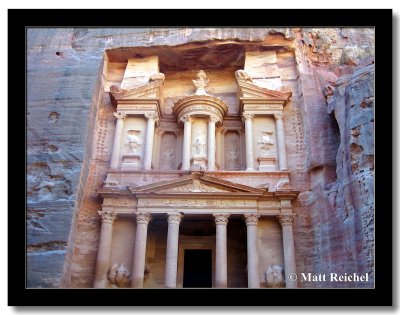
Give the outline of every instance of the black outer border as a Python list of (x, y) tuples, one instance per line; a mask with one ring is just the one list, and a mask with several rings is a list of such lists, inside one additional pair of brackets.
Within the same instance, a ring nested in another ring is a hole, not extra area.
[[(69, 306), (73, 305), (100, 306), (106, 305), (157, 306), (165, 305), (184, 306), (237, 306), (277, 305), (286, 306), (302, 305), (315, 306), (363, 306), (378, 305), (385, 306), (392, 305), (392, 216), (392, 157), (392, 91), (392, 9), (363, 9), (293, 10), (245, 9), (193, 10), (133, 10), (29, 10), (8, 10), (8, 122), (8, 184), (8, 229), (8, 304), (23, 306)], [(175, 290), (163, 289), (113, 290), (105, 289), (25, 289), (25, 212), (21, 209), (26, 209), (25, 198), (26, 176), (26, 135), (15, 122), (23, 116), (26, 124), (26, 96), (21, 90), (24, 85), (26, 52), (25, 48), (25, 27), (134, 27), (147, 26), (172, 27), (177, 26), (266, 27), (275, 26), (325, 27), (352, 27), (373, 26), (376, 31), (376, 160), (378, 171), (376, 175), (376, 258), (375, 289), (276, 289), (179, 289)], [(384, 162), (386, 166), (385, 177), (381, 168)]]

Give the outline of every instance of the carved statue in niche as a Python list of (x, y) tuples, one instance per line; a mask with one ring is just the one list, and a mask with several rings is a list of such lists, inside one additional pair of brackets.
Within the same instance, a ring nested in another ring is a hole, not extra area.
[(285, 280), (284, 275), (283, 267), (279, 265), (272, 265), (274, 266), (269, 266), (266, 272), (266, 279), (267, 287), (284, 287)]
[(205, 157), (205, 140), (203, 136), (202, 135), (198, 135), (196, 138), (194, 145), (193, 143), (194, 157)]
[(118, 287), (129, 287), (131, 282), (131, 276), (126, 268), (123, 264), (117, 265), (119, 264), (114, 264), (109, 270), (107, 274), (107, 278), (110, 282)]
[(174, 167), (172, 166), (174, 161), (175, 155), (174, 149), (168, 149), (163, 152), (162, 151), (163, 161), (163, 167), (161, 168), (165, 168), (169, 169)]
[(193, 84), (196, 89), (195, 95), (206, 95), (206, 88), (208, 87), (209, 81), (206, 74), (203, 70), (200, 70), (197, 75), (196, 78), (197, 78), (196, 80), (192, 80)]
[(125, 142), (125, 147), (128, 153), (131, 154), (138, 155), (142, 146), (142, 142), (140, 138), (140, 131), (136, 130), (129, 130)]
[(261, 155), (265, 156), (271, 148), (271, 147), (274, 143), (272, 137), (273, 132), (271, 131), (263, 131), (257, 142), (257, 144), (260, 144), (261, 151), (262, 149)]

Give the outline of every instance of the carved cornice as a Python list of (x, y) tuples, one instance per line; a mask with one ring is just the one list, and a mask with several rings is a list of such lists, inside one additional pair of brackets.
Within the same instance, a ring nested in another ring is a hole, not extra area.
[(167, 220), (169, 224), (177, 224), (179, 225), (182, 220), (183, 216), (183, 214), (179, 213), (168, 213), (168, 217)]
[(252, 225), (257, 225), (258, 223), (258, 218), (261, 216), (257, 214), (245, 214), (244, 217), (245, 221), (247, 226)]
[(228, 223), (229, 214), (213, 214), (213, 215), (215, 219), (215, 224), (217, 225), (221, 224), (222, 225), (227, 225)]
[(151, 218), (151, 214), (148, 212), (139, 212), (137, 213), (136, 214), (136, 220), (137, 224), (147, 224), (149, 223)]
[(119, 111), (115, 113), (113, 113), (114, 117), (116, 117), (118, 119), (124, 119), (128, 116), (127, 115), (125, 112)]
[(279, 214), (278, 217), (279, 221), (282, 226), (285, 225), (292, 225), (294, 221), (295, 214)]
[(113, 223), (116, 218), (116, 214), (114, 212), (110, 211), (98, 211), (98, 213), (100, 216), (103, 224), (105, 223), (109, 224), (113, 224)]

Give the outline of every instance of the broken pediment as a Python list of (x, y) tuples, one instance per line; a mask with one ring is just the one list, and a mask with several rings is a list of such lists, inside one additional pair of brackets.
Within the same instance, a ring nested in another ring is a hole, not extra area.
[(155, 75), (153, 81), (150, 81), (145, 85), (132, 89), (126, 90), (114, 85), (110, 87), (110, 95), (112, 100), (118, 104), (122, 103), (126, 103), (133, 100), (140, 99), (162, 99), (162, 87), (164, 79), (163, 78), (163, 74), (159, 73), (157, 78)]
[[(268, 89), (254, 84), (252, 79), (244, 70), (239, 70), (235, 72), (238, 88), (238, 107), (240, 108), (240, 112), (243, 112), (246, 105), (250, 105), (251, 107), (256, 106), (258, 110), (262, 109), (269, 110), (283, 110), (283, 108), (287, 103), (289, 101), (292, 94), (291, 92), (281, 92), (273, 90)], [(254, 108), (247, 108), (252, 109)]]
[(239, 91), (239, 97), (244, 98), (260, 98), (268, 101), (281, 102), (285, 105), (289, 100), (292, 94), (291, 92), (287, 92), (283, 93), (278, 91), (274, 91), (269, 89), (258, 86), (250, 82), (245, 82), (237, 79)]

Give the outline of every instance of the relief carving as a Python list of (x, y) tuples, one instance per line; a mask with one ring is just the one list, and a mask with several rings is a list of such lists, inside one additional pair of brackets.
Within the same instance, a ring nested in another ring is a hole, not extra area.
[(281, 179), (277, 182), (276, 186), (276, 190), (282, 190), (291, 189), (289, 180), (287, 179)]
[(285, 282), (284, 273), (283, 267), (279, 265), (272, 265), (274, 266), (269, 266), (266, 272), (266, 281), (267, 287), (284, 287)]
[(108, 271), (107, 276), (108, 281), (118, 287), (123, 287), (125, 288), (130, 287), (131, 280), (131, 276), (126, 268), (123, 264), (119, 264), (119, 266), (116, 262)]
[(219, 189), (218, 188), (202, 184), (199, 180), (194, 180), (193, 182), (187, 185), (176, 187), (163, 191), (164, 192), (225, 192), (225, 190)]
[(140, 150), (142, 146), (142, 141), (140, 136), (141, 132), (138, 130), (129, 130), (125, 142), (125, 148), (127, 153), (130, 154), (136, 155), (140, 154)]
[(235, 73), (237, 80), (246, 82), (247, 83), (253, 83), (251, 76), (246, 72), (243, 70), (237, 70)]
[(264, 131), (257, 141), (257, 144), (260, 144), (261, 155), (263, 156), (267, 155), (268, 152), (271, 148), (274, 143), (272, 137), (273, 132), (271, 131)]
[(149, 82), (161, 80), (163, 83), (165, 79), (165, 75), (162, 73), (154, 73), (156, 74), (151, 75), (149, 79)]

